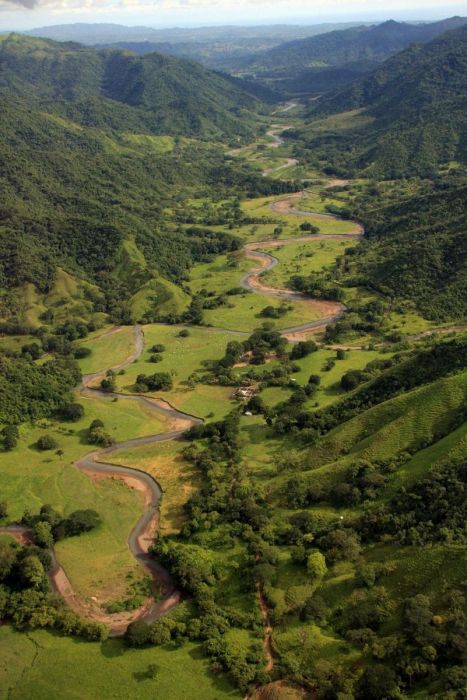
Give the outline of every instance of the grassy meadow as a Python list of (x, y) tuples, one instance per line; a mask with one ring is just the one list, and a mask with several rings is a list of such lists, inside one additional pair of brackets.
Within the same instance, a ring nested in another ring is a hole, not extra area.
[[(137, 697), (146, 700), (160, 697), (166, 700), (177, 700), (181, 697), (211, 700), (240, 700), (241, 696), (222, 675), (211, 674), (209, 661), (203, 654), (200, 645), (189, 643), (182, 646), (149, 647), (145, 649), (129, 649), (119, 640), (108, 640), (102, 643), (93, 643), (59, 636), (42, 630), (25, 633), (19, 633), (3, 625), (0, 629), (0, 645), (2, 649), (0, 664), (0, 699), (5, 700), (22, 700), (29, 697), (39, 700), (50, 700), (52, 687), (54, 697), (61, 697), (73, 700), (89, 700), (113, 698), (120, 700)], [(153, 664), (156, 668), (156, 677), (151, 679), (148, 669)]]

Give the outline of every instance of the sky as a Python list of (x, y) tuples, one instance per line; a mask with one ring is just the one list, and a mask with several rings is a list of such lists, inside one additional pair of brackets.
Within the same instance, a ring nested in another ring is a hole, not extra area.
[(78, 22), (112, 22), (120, 24), (159, 27), (218, 25), (227, 24), (271, 24), (275, 22), (309, 24), (322, 22), (362, 20), (373, 21), (388, 19), (407, 20), (421, 20), (438, 19), (454, 15), (467, 15), (467, 0), (382, 0), (134, 0), (0, 0), (0, 30), (24, 29), (47, 25)]

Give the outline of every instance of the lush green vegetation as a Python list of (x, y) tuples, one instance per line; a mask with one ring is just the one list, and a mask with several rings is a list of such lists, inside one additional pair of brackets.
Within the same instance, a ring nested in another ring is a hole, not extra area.
[(345, 131), (329, 131), (325, 135), (313, 132), (313, 123), (304, 138), (308, 147), (327, 159), (328, 172), (350, 175), (363, 170), (378, 178), (397, 178), (409, 175), (428, 175), (437, 172), (440, 165), (456, 161), (466, 164), (465, 82), (464, 78), (467, 59), (467, 26), (451, 31), (423, 46), (416, 45), (391, 58), (379, 68), (336, 95), (319, 100), (310, 113), (314, 118), (327, 114), (343, 113), (362, 108), (364, 115), (372, 119), (372, 123)]
[[(465, 306), (463, 239), (466, 188), (462, 165), (438, 165), (449, 156), (463, 122), (456, 107), (463, 50), (459, 31), (425, 49), (420, 45), (392, 59), (367, 84), (398, 114), (401, 139), (415, 146), (398, 170), (379, 171), (394, 159), (379, 147), (381, 115), (362, 102), (345, 104), (352, 111), (316, 120), (301, 129), (300, 108), (292, 107), (290, 137), (270, 155), (271, 121), (241, 84), (177, 59), (89, 49), (11, 36), (1, 40), (4, 176), (1, 205), (6, 224), (0, 235), (0, 360), (2, 405), (0, 411), (0, 605), (1, 687), (5, 697), (49, 697), (51, 685), (65, 698), (109, 695), (225, 698), (249, 694), (287, 699), (290, 686), (319, 700), (459, 699), (465, 688), (465, 457), (466, 339), (461, 327)], [(127, 540), (145, 505), (134, 479), (90, 478), (75, 462), (93, 450), (101, 460), (150, 473), (163, 489), (152, 554), (169, 572), (183, 599), (158, 619), (138, 615), (121, 640), (108, 640), (104, 626), (79, 617), (50, 592), (51, 546), (83, 605), (118, 624), (158, 592), (130, 551)], [(262, 296), (243, 289), (242, 277), (257, 264), (242, 252), (243, 243), (274, 239), (279, 264), (265, 275), (265, 285), (294, 288), (309, 297), (346, 303), (346, 314), (315, 337), (299, 329), (289, 341), (279, 329), (312, 321), (336, 306)], [(436, 121), (452, 130), (441, 158), (435, 143), (426, 158), (412, 137), (431, 94)], [(394, 31), (392, 48), (382, 42), (368, 60), (379, 60), (409, 34), (434, 28), (391, 25), (354, 31), (348, 59), (356, 60), (371, 37)], [(294, 155), (301, 160), (290, 172), (307, 178), (308, 192), (289, 201), (303, 213), (291, 215), (277, 197), (303, 187), (277, 171), (273, 180), (260, 174)], [(365, 240), (313, 239), (313, 234), (356, 232), (352, 218), (365, 225)], [(390, 91), (406, 72), (415, 102)], [(457, 323), (458, 334), (422, 336), (441, 322)], [(96, 392), (76, 390), (83, 374), (92, 374)], [(362, 175), (353, 182), (322, 180), (338, 173)], [(130, 326), (135, 320), (143, 323), (144, 349), (138, 354), (140, 336)], [(317, 102), (315, 115), (331, 110), (331, 98)], [(442, 104), (453, 106), (451, 123), (443, 122)], [(184, 438), (159, 443), (160, 433), (182, 434)], [(25, 538), (3, 525), (28, 527)], [(262, 133), (255, 144), (226, 151)], [(309, 239), (283, 246), (281, 240), (299, 236)], [(170, 410), (171, 406), (204, 420), (199, 422)]]

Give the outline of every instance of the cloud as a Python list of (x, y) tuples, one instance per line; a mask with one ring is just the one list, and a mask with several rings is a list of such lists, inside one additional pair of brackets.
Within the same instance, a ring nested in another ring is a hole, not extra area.
[(35, 8), (38, 4), (38, 0), (1, 0), (0, 5), (6, 8), (10, 5), (18, 6), (21, 8), (31, 9)]

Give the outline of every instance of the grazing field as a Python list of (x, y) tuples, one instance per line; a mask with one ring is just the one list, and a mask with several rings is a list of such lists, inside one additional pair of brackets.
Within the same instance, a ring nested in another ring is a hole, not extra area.
[[(43, 631), (19, 633), (3, 625), (0, 629), (0, 643), (2, 650), (0, 665), (0, 699), (5, 700), (22, 700), (29, 697), (38, 700), (50, 700), (53, 687), (53, 696), (76, 700), (92, 700), (110, 698), (121, 700), (138, 697), (144, 700), (152, 700), (156, 697), (172, 700), (202, 698), (206, 700), (239, 700), (243, 696), (231, 686), (223, 676), (211, 673), (209, 660), (203, 654), (200, 645), (188, 643), (179, 648), (172, 645), (139, 649), (129, 649), (119, 640), (108, 640), (102, 643), (94, 643), (62, 637)], [(156, 665), (156, 678), (150, 678), (149, 665)]]
[[(200, 328), (190, 328), (188, 337), (179, 336), (184, 327), (157, 324), (144, 326), (145, 348), (143, 356), (127, 368), (124, 374), (117, 377), (118, 389), (131, 393), (137, 376), (142, 373), (148, 375), (157, 372), (168, 372), (173, 376), (174, 388), (166, 392), (152, 392), (153, 396), (162, 396), (178, 409), (202, 417), (212, 414), (223, 417), (230, 409), (228, 399), (232, 391), (225, 387), (203, 385), (192, 385), (189, 380), (192, 374), (198, 372), (204, 373), (203, 361), (219, 359), (223, 356), (227, 344), (234, 336), (226, 332)], [(155, 364), (149, 361), (151, 354), (150, 349), (155, 344), (163, 344), (167, 349), (161, 353), (162, 361)]]
[[(227, 295), (226, 303), (214, 309), (208, 309), (204, 311), (204, 322), (210, 325), (234, 331), (250, 332), (261, 325), (265, 320), (271, 321), (275, 329), (280, 329), (319, 319), (320, 315), (305, 302), (297, 301), (287, 302), (288, 311), (278, 319), (273, 320), (262, 317), (261, 312), (267, 305), (279, 309), (284, 302), (276, 298), (251, 293), (245, 290), (242, 294)], [(211, 263), (195, 266), (193, 271), (191, 287), (194, 292), (204, 289), (220, 294), (239, 286), (242, 277), (245, 273), (258, 267), (258, 262), (241, 257), (232, 264), (230, 259), (224, 256)]]
[(271, 254), (279, 260), (279, 264), (264, 274), (263, 279), (268, 286), (276, 286), (283, 287), (289, 284), (291, 276), (299, 274), (305, 276), (313, 272), (317, 272), (332, 266), (335, 262), (338, 255), (342, 255), (349, 246), (349, 241), (343, 240), (323, 240), (314, 241), (310, 236), (310, 241), (287, 245), (277, 248), (264, 248), (264, 252)]
[[(281, 233), (277, 238), (289, 238), (295, 236), (300, 230), (300, 225), (304, 223), (308, 222), (317, 227), (321, 234), (346, 233), (353, 229), (354, 226), (352, 222), (335, 219), (323, 219), (319, 217), (313, 217), (313, 214), (302, 216), (298, 215), (282, 214), (271, 210), (270, 204), (281, 199), (285, 199), (287, 195), (280, 197), (264, 197), (243, 202), (242, 207), (246, 214), (252, 217), (263, 217), (272, 221), (283, 228)], [(300, 209), (301, 199), (295, 201), (295, 208)]]
[(83, 374), (90, 374), (117, 365), (130, 356), (134, 349), (133, 327), (129, 326), (123, 326), (114, 332), (110, 329), (97, 331), (93, 336), (91, 335), (80, 342), (79, 346), (91, 349), (91, 355), (78, 361)]
[[(57, 544), (58, 556), (77, 591), (87, 595), (98, 595), (100, 601), (115, 599), (124, 593), (129, 583), (128, 574), (135, 580), (141, 578), (143, 573), (126, 546), (128, 534), (141, 513), (142, 502), (140, 494), (132, 491), (118, 481), (107, 479), (95, 481), (77, 470), (73, 465), (74, 461), (96, 448), (87, 443), (87, 427), (94, 418), (103, 418), (106, 430), (118, 441), (141, 435), (163, 432), (166, 428), (164, 422), (145, 412), (134, 401), (118, 400), (83, 400), (86, 415), (77, 423), (60, 423), (53, 421), (39, 421), (36, 426), (21, 426), (19, 446), (13, 451), (2, 454), (2, 499), (7, 500), (10, 520), (17, 520), (26, 509), (36, 513), (43, 504), (50, 504), (60, 512), (66, 514), (78, 509), (92, 508), (100, 514), (103, 522), (95, 531), (64, 540)], [(60, 454), (55, 450), (41, 452), (35, 447), (38, 437), (49, 434), (56, 440)]]

